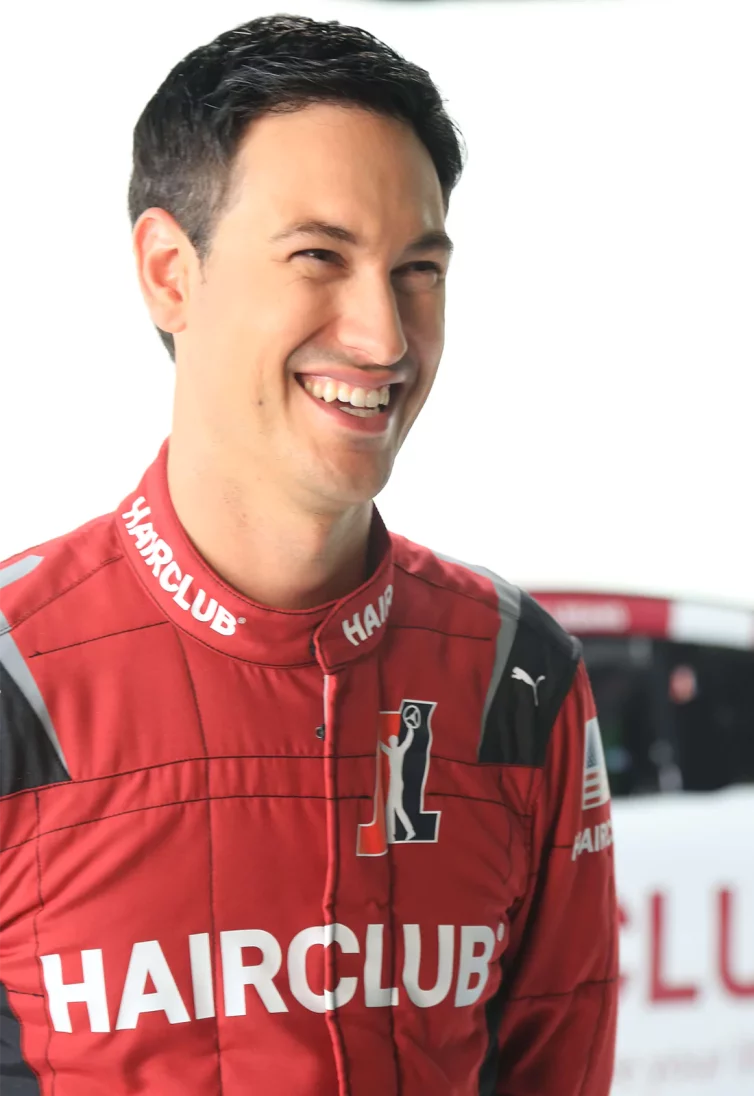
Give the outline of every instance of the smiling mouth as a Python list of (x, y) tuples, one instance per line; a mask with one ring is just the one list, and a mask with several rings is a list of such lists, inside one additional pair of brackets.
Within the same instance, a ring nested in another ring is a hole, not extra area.
[(352, 386), (332, 378), (297, 374), (296, 379), (301, 387), (312, 397), (334, 407), (346, 414), (361, 418), (374, 418), (388, 411), (392, 397), (392, 391), (397, 385), (385, 385), (380, 387)]

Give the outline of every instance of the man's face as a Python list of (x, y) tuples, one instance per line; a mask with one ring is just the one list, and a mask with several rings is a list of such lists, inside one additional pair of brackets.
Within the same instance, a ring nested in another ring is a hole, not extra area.
[(317, 104), (293, 113), (263, 116), (251, 126), (239, 152), (233, 194), (219, 222), (203, 269), (191, 263), (182, 327), (176, 334), (177, 416), (187, 414), (241, 480), (249, 475), (317, 512), (332, 513), (374, 497), (386, 483), (397, 452), (431, 390), (444, 342), (444, 279), (449, 259), (444, 239), (444, 202), (430, 154), (411, 130), (399, 122), (352, 107)]

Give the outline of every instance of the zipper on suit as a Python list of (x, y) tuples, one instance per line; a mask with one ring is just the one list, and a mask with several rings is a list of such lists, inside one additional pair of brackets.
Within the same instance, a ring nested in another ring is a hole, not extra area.
[[(337, 968), (338, 952), (333, 937), (333, 926), (337, 923), (336, 904), (340, 867), (337, 773), (336, 726), (335, 720), (337, 680), (334, 675), (324, 674), (324, 766), (326, 805), (327, 872), (323, 901), (323, 913), (325, 929), (325, 972), (326, 986), (332, 987), (332, 994), (338, 984)], [(338, 1080), (338, 1096), (350, 1096), (347, 1055), (336, 1008), (337, 1002), (331, 999), (332, 1007), (327, 1009), (325, 1016), (333, 1049)]]

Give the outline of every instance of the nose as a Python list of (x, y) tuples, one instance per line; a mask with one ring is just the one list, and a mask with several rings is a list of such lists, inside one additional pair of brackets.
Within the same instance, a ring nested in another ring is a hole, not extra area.
[(340, 303), (338, 327), (338, 337), (341, 344), (364, 359), (363, 364), (391, 366), (401, 361), (406, 354), (408, 346), (394, 290), (389, 279), (375, 272), (348, 281), (343, 287), (343, 295)]

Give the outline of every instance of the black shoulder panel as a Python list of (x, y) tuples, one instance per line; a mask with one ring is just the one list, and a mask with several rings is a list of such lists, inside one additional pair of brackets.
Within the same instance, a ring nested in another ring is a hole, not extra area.
[(20, 1040), (20, 1024), (9, 1004), (5, 987), (0, 982), (0, 1090), (3, 1096), (40, 1096), (40, 1089), (37, 1077), (23, 1058)]
[(550, 735), (559, 710), (571, 686), (582, 651), (580, 642), (565, 632), (547, 612), (530, 596), (522, 591), (520, 615), (510, 651), (497, 688), (488, 709), (483, 729), (479, 753), (479, 762), (543, 767)]
[(0, 795), (43, 786), (70, 779), (39, 716), (32, 707), (29, 701), (0, 661)]

